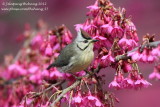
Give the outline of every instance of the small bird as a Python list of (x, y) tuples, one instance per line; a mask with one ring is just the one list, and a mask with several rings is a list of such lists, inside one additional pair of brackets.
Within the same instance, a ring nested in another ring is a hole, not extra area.
[(94, 58), (93, 46), (94, 42), (95, 42), (99, 41), (97, 40), (92, 39), (88, 33), (82, 29), (81, 28), (79, 32), (78, 30), (78, 34), (76, 38), (72, 43), (68, 45), (63, 49), (62, 50), (59, 55), (57, 59), (56, 58), (55, 62), (48, 66), (47, 70), (48, 70), (52, 67), (57, 67), (57, 68), (60, 72), (73, 73), (81, 71), (86, 69), (91, 63)]

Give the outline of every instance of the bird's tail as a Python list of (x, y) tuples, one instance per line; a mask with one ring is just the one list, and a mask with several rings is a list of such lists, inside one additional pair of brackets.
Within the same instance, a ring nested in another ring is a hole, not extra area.
[(47, 68), (48, 71), (51, 67), (54, 67), (54, 64), (50, 64)]

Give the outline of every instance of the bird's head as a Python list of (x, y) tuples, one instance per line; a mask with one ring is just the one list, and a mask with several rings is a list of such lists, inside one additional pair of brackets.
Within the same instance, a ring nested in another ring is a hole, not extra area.
[(81, 50), (92, 49), (93, 49), (93, 43), (98, 41), (99, 40), (92, 39), (90, 35), (85, 31), (83, 29), (79, 29), (81, 30), (78, 32), (78, 35), (76, 39), (75, 40), (76, 43), (78, 48)]

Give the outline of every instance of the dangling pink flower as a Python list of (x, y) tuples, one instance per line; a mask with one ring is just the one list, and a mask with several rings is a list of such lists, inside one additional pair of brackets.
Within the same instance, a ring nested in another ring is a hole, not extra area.
[(33, 74), (37, 72), (39, 69), (39, 67), (35, 65), (31, 65), (31, 66), (28, 70), (28, 72)]
[(62, 43), (66, 45), (67, 44), (71, 43), (72, 41), (72, 35), (70, 31), (69, 30), (65, 30), (63, 35), (62, 38)]
[(109, 84), (109, 88), (113, 88), (120, 89), (122, 87), (116, 82), (118, 81), (114, 80)]
[(52, 46), (55, 44), (57, 44), (58, 40), (57, 36), (55, 35), (50, 35), (49, 37), (49, 41), (48, 41), (51, 45)]
[(157, 47), (153, 49), (152, 48), (151, 55), (158, 57), (160, 57), (160, 46)]
[(137, 43), (139, 40), (139, 39), (136, 31), (132, 31), (134, 32), (130, 32), (131, 36), (131, 38), (135, 40)]
[(132, 60), (139, 61), (140, 57), (140, 55), (139, 51), (133, 51), (135, 52), (131, 52), (127, 55), (130, 56), (132, 57)]
[(126, 24), (125, 28), (126, 26), (125, 30), (128, 31), (136, 31), (136, 27), (135, 27), (134, 23), (129, 20), (128, 19)]
[(97, 14), (98, 9), (99, 11), (98, 1), (96, 1), (94, 5), (89, 6), (86, 8), (90, 9), (90, 12), (87, 13), (87, 16), (90, 15), (96, 16)]
[(42, 80), (41, 76), (42, 78), (41, 73), (41, 71), (40, 70), (38, 71), (34, 74), (32, 74), (29, 78), (29, 80), (33, 82), (34, 83), (41, 84)]
[(106, 67), (107, 66), (113, 62), (114, 62), (114, 59), (111, 55), (111, 50), (109, 53), (101, 58), (100, 64), (102, 67)]
[[(15, 64), (10, 65), (8, 68), (9, 72), (13, 75), (12, 76), (26, 75), (27, 73), (26, 69), (25, 69), (20, 65), (15, 63)], [(15, 75), (15, 74), (16, 74), (17, 75)]]
[(111, 32), (111, 36), (114, 38), (115, 37), (122, 38), (124, 34), (124, 33), (123, 29), (118, 26), (118, 22), (116, 20), (115, 22), (115, 26)]
[(58, 79), (63, 77), (63, 73), (59, 72), (56, 68), (52, 68), (54, 69), (51, 69), (50, 74), (50, 78), (54, 79)]
[(52, 49), (50, 44), (48, 42), (48, 44), (45, 50), (45, 55), (51, 57), (52, 55)]
[(103, 33), (111, 34), (111, 33), (113, 29), (113, 28), (110, 24), (109, 22), (109, 24), (105, 24), (101, 26)]
[(78, 94), (73, 97), (72, 100), (73, 105), (75, 102), (75, 104), (79, 104), (82, 103), (83, 99), (80, 93), (79, 91)]
[(94, 19), (94, 23), (93, 21), (94, 25), (98, 26), (102, 26), (104, 24), (104, 20), (102, 20), (101, 16), (97, 15)]
[(149, 75), (149, 79), (155, 79), (160, 80), (160, 74), (157, 68), (158, 67), (154, 67), (154, 68), (153, 72)]
[(136, 81), (135, 81), (134, 85), (135, 83), (135, 88), (140, 88), (145, 87), (146, 88), (151, 85), (153, 85), (147, 81), (143, 79), (140, 79)]
[(43, 77), (46, 78), (44, 77), (48, 78), (49, 77), (49, 73), (48, 70), (43, 70), (42, 73), (42, 77)]
[(46, 48), (47, 44), (46, 40), (45, 42), (44, 40), (40, 47), (40, 51), (42, 55), (43, 54), (44, 55)]
[(81, 30), (79, 29), (81, 29), (83, 28), (83, 24), (78, 24), (74, 25), (77, 32)]
[(83, 103), (84, 107), (90, 107), (94, 105), (96, 106), (94, 107), (104, 107), (100, 100), (95, 96), (94, 96), (90, 94), (86, 96), (85, 96), (83, 100)]
[(52, 52), (60, 51), (60, 44), (58, 43), (54, 45), (52, 49), (54, 51)]
[(98, 35), (94, 37), (93, 38), (93, 39), (100, 40), (104, 40), (108, 39), (102, 36)]
[(140, 88), (145, 87), (146, 88), (151, 85), (153, 85), (144, 79), (142, 74), (139, 74), (137, 80), (135, 80), (134, 85), (135, 83), (135, 88)]
[(159, 59), (157, 57), (152, 55), (151, 52), (151, 50), (145, 48), (142, 53), (141, 53), (139, 57), (141, 58), (139, 60), (143, 62), (153, 62)]
[(134, 86), (134, 81), (133, 80), (129, 78), (125, 78), (123, 82), (123, 87), (126, 88), (133, 88)]
[(122, 46), (122, 49), (129, 50), (133, 49), (136, 45), (137, 47), (137, 43), (132, 39), (127, 39), (125, 34), (124, 37), (121, 39), (120, 39), (118, 43), (121, 48)]
[(86, 75), (86, 72), (84, 71), (79, 71), (81, 72), (76, 72), (76, 76), (80, 77)]
[(132, 67), (129, 63), (125, 62), (124, 62), (122, 66), (123, 71), (126, 73), (131, 71), (132, 69)]
[(123, 88), (123, 83), (124, 85), (123, 81), (124, 83), (124, 78), (121, 72), (122, 71), (117, 71), (117, 74), (115, 76), (113, 81), (109, 84), (109, 88), (114, 88), (118, 89)]
[(39, 48), (41, 45), (43, 41), (43, 39), (41, 35), (36, 35), (38, 36), (35, 36), (31, 42), (31, 44), (32, 48), (36, 49), (40, 49)]
[(97, 59), (96, 57), (93, 63), (93, 66), (91, 66), (95, 69), (98, 67), (100, 60), (97, 56)]
[(89, 10), (90, 8), (90, 11), (96, 10), (100, 8), (96, 5), (98, 4), (95, 5), (92, 5), (87, 7)]

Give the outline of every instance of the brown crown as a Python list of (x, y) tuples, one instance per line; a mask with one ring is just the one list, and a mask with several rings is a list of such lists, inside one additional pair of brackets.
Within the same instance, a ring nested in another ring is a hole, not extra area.
[(92, 39), (88, 33), (82, 29), (80, 29), (83, 39), (84, 38), (90, 40), (88, 39)]

